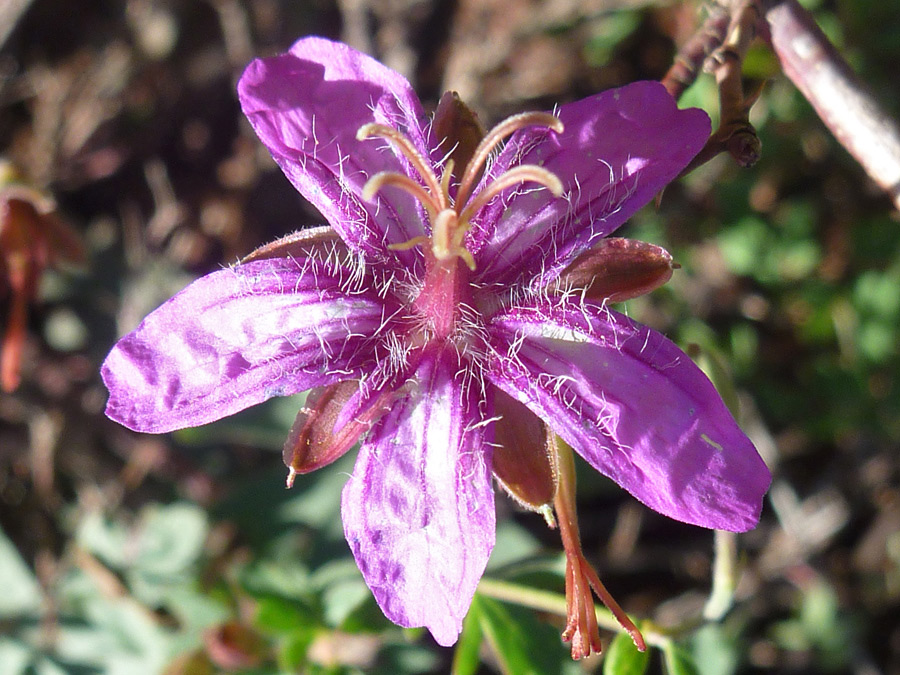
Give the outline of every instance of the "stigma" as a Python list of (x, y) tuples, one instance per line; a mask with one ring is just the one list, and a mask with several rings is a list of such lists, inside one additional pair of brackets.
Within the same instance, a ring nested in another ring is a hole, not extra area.
[[(454, 171), (453, 159), (447, 159), (440, 180), (437, 176), (430, 160), (424, 157), (406, 135), (391, 126), (373, 123), (364, 125), (356, 132), (359, 141), (374, 137), (386, 139), (408, 160), (419, 180), (398, 172), (381, 172), (371, 177), (365, 185), (362, 194), (364, 199), (372, 200), (379, 191), (387, 186), (398, 188), (413, 196), (423, 207), (428, 217), (430, 235), (423, 235), (389, 247), (395, 250), (406, 250), (422, 245), (427, 256), (439, 263), (447, 263), (460, 258), (472, 272), (476, 266), (473, 254), (465, 247), (465, 236), (472, 226), (472, 220), (481, 209), (506, 188), (525, 183), (535, 183), (547, 189), (556, 197), (561, 197), (563, 190), (562, 183), (556, 175), (539, 165), (525, 164), (511, 168), (478, 190), (476, 183), (491, 153), (513, 133), (526, 127), (541, 126), (560, 134), (563, 130), (563, 124), (555, 115), (539, 112), (529, 112), (509, 117), (498, 124), (483, 137), (466, 165), (461, 170), (458, 185), (450, 186)], [(455, 187), (455, 194), (451, 195), (451, 187)]]

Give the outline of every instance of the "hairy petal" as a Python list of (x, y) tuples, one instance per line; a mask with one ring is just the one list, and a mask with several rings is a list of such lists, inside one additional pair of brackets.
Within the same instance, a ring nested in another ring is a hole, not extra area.
[(385, 189), (371, 204), (361, 197), (366, 181), (380, 171), (397, 171), (414, 177), (407, 161), (382, 140), (357, 140), (356, 133), (366, 123), (386, 124), (405, 132), (422, 155), (429, 159), (433, 144), (425, 139), (426, 117), (412, 88), (402, 76), (349, 46), (313, 36), (297, 41), (288, 53), (251, 62), (238, 83), (238, 94), (244, 113), (289, 180), (323, 215), (353, 250), (365, 252), (372, 260), (400, 258), (406, 265), (421, 264), (420, 254), (414, 250), (391, 252), (385, 246), (401, 243), (423, 234), (423, 213), (413, 198), (401, 190)]
[(449, 646), (457, 640), (463, 620), (494, 543), (495, 517), (490, 477), (490, 460), (483, 441), (483, 426), (478, 426), (477, 397), (465, 389), (458, 375), (459, 361), (453, 349), (427, 355), (420, 363), (411, 392), (403, 398), (376, 424), (360, 451), (353, 475), (343, 491), (342, 511), (345, 535), (366, 581), (387, 618), (402, 626), (426, 626), (440, 645)]
[(212, 273), (197, 280), (145, 318), (140, 326), (117, 343), (103, 364), (102, 377), (110, 393), (107, 416), (136, 431), (158, 433), (209, 423), (277, 395), (288, 395), (359, 375), (373, 360), (370, 337), (381, 328), (389, 312), (379, 297), (352, 286), (356, 279), (352, 270), (306, 258), (261, 260)]
[(537, 284), (546, 285), (572, 260), (600, 238), (610, 234), (673, 179), (705, 144), (711, 128), (707, 115), (699, 109), (678, 110), (675, 101), (658, 82), (638, 82), (560, 107), (558, 116), (566, 128), (560, 135), (541, 128), (522, 129), (513, 136), (483, 181), (489, 181), (510, 168), (523, 163), (539, 165), (557, 175), (565, 189), (561, 199), (529, 185), (508, 190), (488, 204), (476, 218), (469, 245), (478, 262), (479, 278), (499, 283), (529, 282), (538, 274)]
[(654, 510), (677, 520), (716, 529), (744, 532), (756, 525), (771, 475), (747, 437), (742, 433), (709, 380), (681, 350), (660, 334), (591, 302), (578, 305), (560, 300), (512, 310), (495, 318), (490, 328), (496, 357), (488, 377), (540, 416), (588, 462)]

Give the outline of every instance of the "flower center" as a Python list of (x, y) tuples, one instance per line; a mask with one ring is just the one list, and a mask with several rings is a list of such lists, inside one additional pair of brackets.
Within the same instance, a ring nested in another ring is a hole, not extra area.
[(563, 130), (562, 121), (548, 113), (532, 112), (512, 116), (501, 122), (484, 136), (464, 169), (454, 198), (450, 192), (450, 183), (453, 172), (453, 161), (447, 160), (442, 177), (438, 179), (431, 162), (418, 151), (408, 136), (390, 126), (372, 123), (364, 125), (356, 132), (359, 140), (374, 137), (386, 138), (407, 158), (421, 182), (398, 172), (381, 172), (370, 178), (364, 187), (363, 197), (369, 201), (385, 186), (397, 187), (407, 192), (423, 205), (429, 219), (431, 236), (423, 235), (389, 247), (396, 250), (405, 250), (422, 244), (439, 263), (446, 263), (456, 258), (462, 259), (471, 271), (475, 269), (475, 262), (471, 253), (465, 246), (464, 239), (472, 224), (472, 218), (494, 197), (508, 187), (527, 182), (535, 182), (549, 189), (558, 198), (562, 193), (562, 183), (552, 172), (535, 165), (520, 165), (503, 173), (475, 194), (475, 183), (491, 152), (516, 130), (531, 126), (545, 126), (560, 134)]

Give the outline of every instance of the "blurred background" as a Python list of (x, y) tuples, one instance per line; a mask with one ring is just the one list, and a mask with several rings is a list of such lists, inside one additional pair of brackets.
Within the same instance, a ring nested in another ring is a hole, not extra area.
[[(322, 220), (282, 176), (240, 113), (233, 86), (250, 59), (283, 51), (299, 36), (317, 34), (344, 40), (408, 76), (429, 108), (445, 89), (455, 89), (488, 126), (512, 112), (545, 108), (639, 79), (660, 79), (704, 16), (701, 3), (629, 0), (1, 0), (0, 5), (0, 154), (19, 168), (25, 182), (55, 199), (58, 215), (79, 235), (87, 254), (84, 263), (46, 271), (29, 311), (19, 389), (0, 394), (0, 666), (2, 675), (77, 673), (449, 673), (455, 657), (421, 630), (401, 630), (382, 618), (342, 538), (338, 501), (355, 453), (285, 490), (280, 448), (303, 397), (279, 399), (213, 425), (162, 436), (137, 435), (105, 419), (99, 365), (116, 339), (193, 278), (231, 263), (260, 244)], [(775, 474), (759, 528), (738, 538), (740, 575), (732, 610), (717, 622), (695, 622), (709, 594), (713, 563), (713, 533), (664, 519), (591, 470), (578, 484), (584, 547), (607, 586), (628, 611), (670, 632), (678, 653), (652, 653), (647, 672), (900, 674), (900, 215), (823, 126), (762, 43), (746, 57), (744, 76), (765, 88), (751, 115), (764, 146), (761, 161), (747, 170), (722, 155), (668, 188), (659, 206), (644, 208), (619, 234), (667, 246), (682, 267), (667, 286), (624, 307), (629, 315), (666, 333), (706, 367)], [(601, 657), (573, 665), (559, 639), (561, 618), (485, 599), (478, 614), (489, 639), (466, 641), (474, 657), (457, 660), (457, 672), (602, 672)], [(900, 12), (866, 0), (805, 0), (822, 27), (895, 118), (900, 112)], [(559, 535), (498, 495), (499, 539), (487, 575), (561, 593), (563, 586)], [(713, 77), (704, 74), (681, 100), (717, 116), (717, 92)], [(521, 655), (505, 656), (490, 627), (522, 639)], [(0, 282), (0, 310), (5, 325), (12, 298)]]

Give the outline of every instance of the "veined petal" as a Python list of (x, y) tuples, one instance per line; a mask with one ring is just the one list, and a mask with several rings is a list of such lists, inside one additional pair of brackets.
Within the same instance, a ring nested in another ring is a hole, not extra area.
[(371, 338), (383, 325), (388, 311), (376, 294), (359, 290), (353, 271), (307, 258), (261, 260), (212, 273), (194, 282), (144, 319), (140, 326), (117, 343), (103, 364), (102, 377), (111, 394), (106, 412), (109, 417), (134, 430), (155, 433), (208, 423), (270, 398), (285, 395), (357, 376), (375, 360)]
[(746, 531), (756, 525), (771, 475), (748, 438), (742, 433), (709, 380), (685, 354), (662, 335), (600, 305), (559, 301), (555, 305), (545, 304), (510, 311), (495, 318), (490, 329), (496, 358), (487, 375), (495, 384), (523, 402), (590, 463), (652, 509), (678, 520), (715, 529)]
[(366, 180), (381, 171), (397, 171), (415, 178), (408, 161), (383, 141), (356, 139), (358, 128), (369, 123), (387, 124), (404, 132), (423, 156), (429, 159), (434, 146), (426, 140), (427, 120), (419, 100), (404, 77), (349, 46), (312, 36), (297, 41), (288, 53), (251, 62), (238, 83), (238, 94), (244, 113), (289, 180), (323, 215), (353, 250), (366, 252), (372, 260), (400, 258), (406, 265), (421, 264), (421, 253), (414, 250), (388, 251), (387, 244), (400, 244), (424, 233), (422, 208), (406, 191), (383, 189), (371, 203), (361, 197)]
[(705, 143), (711, 130), (708, 116), (698, 108), (681, 110), (659, 82), (638, 82), (560, 107), (558, 115), (565, 128), (559, 135), (546, 129), (525, 128), (513, 135), (482, 183), (489, 182), (506, 170), (520, 164), (536, 164), (558, 176), (564, 187), (563, 197), (555, 198), (546, 190), (517, 187), (506, 191), (487, 205), (476, 218), (469, 245), (477, 261), (479, 278), (501, 284), (526, 283), (537, 277), (537, 285), (544, 286), (596, 240), (612, 232), (679, 174)]
[(494, 543), (495, 516), (490, 476), (490, 458), (483, 441), (484, 425), (479, 425), (478, 397), (464, 386), (456, 351), (447, 349), (424, 357), (414, 377), (411, 393), (399, 400), (377, 424), (363, 445), (353, 475), (343, 491), (342, 510), (345, 535), (366, 581), (387, 618), (402, 626), (426, 626), (440, 645), (448, 646), (456, 642), (463, 620)]

